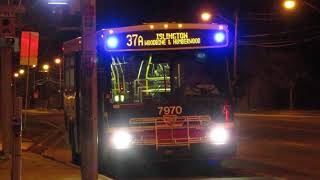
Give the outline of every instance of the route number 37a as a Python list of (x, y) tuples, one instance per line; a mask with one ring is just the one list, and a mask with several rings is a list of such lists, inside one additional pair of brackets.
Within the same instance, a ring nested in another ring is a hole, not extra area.
[(162, 107), (158, 107), (159, 113), (157, 114), (162, 115), (174, 115), (174, 114), (178, 115), (182, 114), (183, 110), (184, 109), (180, 106), (162, 106), (164, 107), (160, 106)]

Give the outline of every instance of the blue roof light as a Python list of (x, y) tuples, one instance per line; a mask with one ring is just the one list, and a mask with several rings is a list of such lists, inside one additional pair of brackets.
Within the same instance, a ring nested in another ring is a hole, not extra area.
[(221, 43), (225, 41), (226, 37), (225, 33), (221, 32), (216, 32), (214, 35), (214, 39), (216, 43)]
[(109, 36), (106, 41), (107, 48), (108, 48), (112, 49), (117, 48), (117, 47), (119, 43), (118, 38), (115, 36)]

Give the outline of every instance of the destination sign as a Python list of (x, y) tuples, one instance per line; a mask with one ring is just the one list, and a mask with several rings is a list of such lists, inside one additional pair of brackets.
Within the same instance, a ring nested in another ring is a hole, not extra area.
[(169, 30), (149, 31), (129, 32), (109, 35), (105, 37), (105, 42), (104, 46), (107, 51), (128, 51), (151, 50), (155, 50), (186, 49), (213, 48), (226, 47), (228, 44), (228, 36), (227, 31), (219, 30), (197, 29), (187, 30)]

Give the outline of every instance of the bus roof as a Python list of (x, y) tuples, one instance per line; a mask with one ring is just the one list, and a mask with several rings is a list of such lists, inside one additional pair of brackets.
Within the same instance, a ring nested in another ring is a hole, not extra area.
[(97, 32), (99, 34), (106, 32), (111, 33), (119, 33), (126, 32), (139, 31), (158, 30), (164, 30), (183, 29), (211, 29), (224, 30), (228, 30), (228, 26), (223, 24), (218, 24), (212, 23), (213, 24), (188, 23), (161, 23), (157, 22), (159, 23), (146, 23), (142, 25), (130, 26), (117, 28), (113, 28), (103, 29)]

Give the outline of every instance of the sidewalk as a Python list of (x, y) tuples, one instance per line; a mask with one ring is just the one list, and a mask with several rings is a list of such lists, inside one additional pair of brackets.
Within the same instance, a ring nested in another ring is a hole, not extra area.
[[(80, 172), (79, 167), (71, 164), (65, 164), (61, 163), (48, 159), (36, 154), (24, 152), (22, 158), (22, 179), (25, 180), (81, 180)], [(5, 160), (0, 160), (0, 180), (10, 180), (10, 168), (11, 160), (3, 161)], [(109, 180), (111, 179), (103, 176), (99, 176), (99, 180)]]

